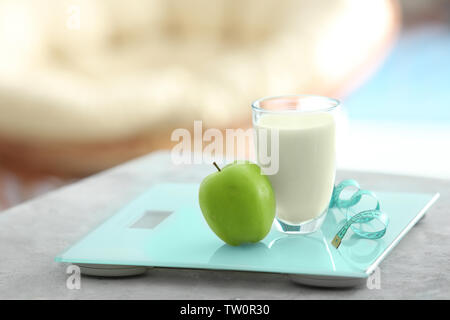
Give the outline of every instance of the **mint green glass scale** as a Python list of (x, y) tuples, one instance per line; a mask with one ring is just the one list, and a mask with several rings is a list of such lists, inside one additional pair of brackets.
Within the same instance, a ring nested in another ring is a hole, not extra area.
[[(198, 184), (161, 184), (153, 187), (123, 208), (73, 246), (57, 257), (55, 261), (87, 265), (135, 266), (212, 269), (280, 273), (325, 277), (360, 278), (367, 278), (386, 255), (424, 214), (431, 204), (438, 198), (438, 194), (424, 194), (375, 192), (383, 210), (389, 215), (389, 226), (383, 237), (375, 240), (362, 238), (349, 229), (338, 249), (331, 244), (337, 232), (346, 222), (347, 210), (359, 210), (358, 208), (346, 209), (331, 208), (320, 230), (310, 235), (289, 235), (278, 232), (274, 226), (265, 239), (258, 243), (233, 247), (225, 244), (210, 230), (203, 217), (198, 204)], [(358, 206), (365, 207), (373, 206), (370, 197), (362, 198)], [(370, 222), (364, 227), (370, 229)]]

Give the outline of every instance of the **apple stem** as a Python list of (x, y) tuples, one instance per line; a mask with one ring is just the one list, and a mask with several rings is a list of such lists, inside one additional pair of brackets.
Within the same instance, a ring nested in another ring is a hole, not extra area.
[(213, 162), (213, 164), (217, 169), (220, 173), (221, 170), (219, 166), (218, 166), (216, 162)]

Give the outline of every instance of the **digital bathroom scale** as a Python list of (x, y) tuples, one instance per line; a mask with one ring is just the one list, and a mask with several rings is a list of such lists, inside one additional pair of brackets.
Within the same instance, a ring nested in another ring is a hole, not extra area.
[[(75, 264), (79, 266), (83, 274), (98, 276), (126, 276), (144, 273), (150, 267), (188, 268), (278, 273), (288, 274), (292, 280), (310, 285), (327, 286), (351, 286), (366, 281), (368, 277), (391, 250), (425, 213), (430, 206), (437, 200), (440, 194), (375, 192), (381, 204), (381, 209), (389, 215), (390, 222), (385, 235), (379, 239), (373, 240), (361, 238), (349, 230), (338, 249), (330, 243), (345, 221), (345, 212), (341, 209), (330, 209), (320, 230), (308, 235), (289, 235), (281, 233), (273, 226), (269, 234), (259, 243), (234, 247), (226, 244), (212, 232), (203, 217), (198, 204), (198, 184), (179, 184), (169, 183), (156, 185), (132, 201), (71, 247), (56, 257), (56, 261)], [(365, 206), (371, 198), (362, 198), (358, 205)]]

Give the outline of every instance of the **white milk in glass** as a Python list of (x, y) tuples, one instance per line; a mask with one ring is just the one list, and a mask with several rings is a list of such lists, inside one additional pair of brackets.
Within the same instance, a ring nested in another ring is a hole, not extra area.
[(318, 217), (326, 211), (329, 205), (334, 185), (335, 175), (335, 120), (332, 114), (325, 112), (310, 112), (312, 113), (265, 114), (261, 116), (255, 125), (257, 132), (262, 128), (269, 130), (275, 129), (279, 131), (279, 171), (273, 175), (268, 175), (275, 193), (278, 219), (289, 224), (299, 224)]

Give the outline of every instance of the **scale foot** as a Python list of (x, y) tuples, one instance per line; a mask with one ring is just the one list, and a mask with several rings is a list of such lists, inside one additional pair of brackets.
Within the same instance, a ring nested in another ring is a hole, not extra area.
[(77, 264), (80, 268), (81, 274), (90, 276), (113, 277), (123, 277), (140, 275), (146, 273), (150, 267), (142, 266), (115, 265), (95, 264)]
[(334, 277), (305, 275), (295, 274), (289, 274), (289, 279), (294, 282), (297, 283), (310, 286), (322, 287), (333, 288), (340, 288), (353, 287), (358, 286), (364, 284), (367, 280), (367, 278), (349, 277)]

